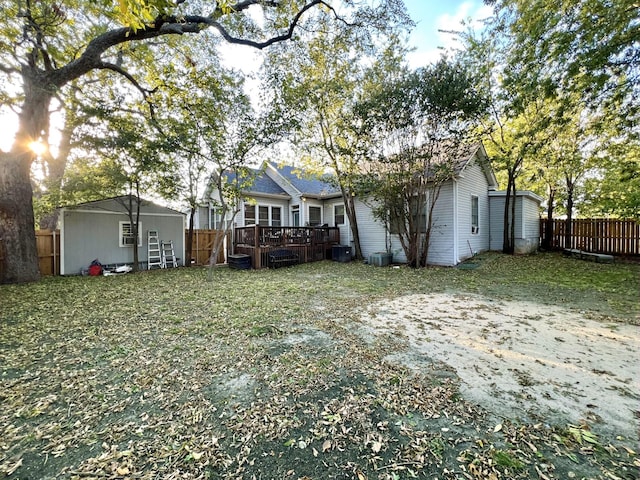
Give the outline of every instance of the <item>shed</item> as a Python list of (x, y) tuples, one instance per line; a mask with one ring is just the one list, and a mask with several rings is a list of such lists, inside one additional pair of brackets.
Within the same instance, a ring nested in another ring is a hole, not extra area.
[[(515, 237), (514, 252), (518, 254), (534, 253), (538, 248), (540, 237), (540, 225), (539, 216), (540, 206), (543, 200), (539, 195), (529, 191), (517, 191), (515, 206)], [(502, 250), (503, 244), (504, 221), (505, 191), (489, 191), (490, 234), (490, 250), (498, 251)]]
[[(133, 239), (130, 234), (131, 225), (126, 206), (129, 201), (128, 195), (84, 203), (60, 209), (59, 226), (61, 239), (60, 256), (60, 271), (62, 275), (80, 274), (94, 259), (98, 259), (103, 265), (131, 265), (133, 261)], [(140, 268), (146, 268), (148, 250), (147, 239), (149, 230), (158, 231), (160, 241), (167, 242), (171, 241), (179, 264), (185, 259), (185, 217), (183, 213), (142, 199), (140, 206), (138, 245)]]

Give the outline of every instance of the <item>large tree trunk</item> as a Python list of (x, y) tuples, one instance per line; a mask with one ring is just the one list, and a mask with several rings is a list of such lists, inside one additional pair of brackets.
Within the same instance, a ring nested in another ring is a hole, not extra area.
[(19, 118), (18, 130), (11, 151), (7, 153), (2, 152), (0, 158), (0, 241), (3, 255), (0, 281), (8, 283), (18, 283), (39, 280), (39, 263), (35, 235), (35, 222), (33, 210), (33, 192), (30, 175), (31, 165), (35, 157), (31, 149), (31, 143), (39, 140), (42, 133), (48, 131), (49, 123), (49, 107), (51, 95), (42, 84), (42, 78), (25, 68), (23, 75), (25, 98)]
[(359, 260), (363, 259), (363, 257), (360, 242), (358, 226), (353, 195), (348, 195), (343, 192), (343, 198), (345, 205), (345, 212), (349, 220), (349, 224), (353, 238), (354, 244), (355, 254), (355, 258)]
[(188, 267), (191, 266), (193, 243), (194, 218), (197, 208), (197, 207), (192, 205), (190, 211), (190, 215), (186, 242), (185, 253), (186, 259), (185, 257), (184, 266)]
[(510, 251), (511, 254), (515, 253), (515, 235), (516, 213), (517, 192), (516, 185), (516, 178), (514, 174), (512, 185), (511, 197), (512, 201), (511, 204), (511, 214), (510, 237), (509, 239)]
[(0, 152), (0, 257), (2, 258), (0, 268), (0, 283), (14, 283), (36, 281), (40, 277), (35, 233), (31, 183), (30, 178), (31, 154), (25, 151), (21, 154), (14, 152), (8, 153)]
[(514, 182), (514, 178), (511, 169), (508, 173), (508, 180), (505, 198), (505, 201), (503, 217), (503, 253), (510, 254), (514, 253), (513, 245), (511, 242), (510, 227), (513, 220), (512, 218), (510, 223), (511, 207), (511, 202), (515, 202), (515, 198), (511, 198), (511, 193)]
[(555, 188), (549, 189), (547, 214), (545, 230), (545, 235), (543, 241), (543, 248), (546, 250), (550, 250), (554, 247), (553, 244), (553, 215), (555, 204), (555, 196), (556, 192)]
[[(567, 176), (566, 179), (566, 189), (567, 193), (566, 212), (567, 216), (565, 226), (565, 248), (573, 248), (572, 244), (573, 228), (572, 222), (573, 218), (574, 194), (575, 184), (572, 179)], [(582, 248), (584, 245), (575, 245), (575, 248)]]

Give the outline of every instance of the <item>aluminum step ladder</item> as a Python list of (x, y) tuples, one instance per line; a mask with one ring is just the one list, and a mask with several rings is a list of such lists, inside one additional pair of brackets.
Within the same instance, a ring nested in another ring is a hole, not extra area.
[(177, 264), (173, 245), (173, 241), (162, 241), (161, 243), (163, 268), (173, 268), (177, 267)]
[(154, 267), (165, 268), (160, 247), (158, 232), (157, 230), (148, 230), (148, 242), (147, 246), (148, 258), (147, 263), (149, 271)]

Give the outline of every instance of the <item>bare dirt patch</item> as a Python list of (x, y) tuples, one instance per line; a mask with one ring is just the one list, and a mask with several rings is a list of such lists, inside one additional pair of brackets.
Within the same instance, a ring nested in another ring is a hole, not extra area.
[(604, 323), (586, 318), (584, 313), (522, 301), (492, 301), (475, 295), (438, 293), (405, 296), (372, 305), (362, 317), (375, 335), (402, 335), (408, 344), (409, 351), (387, 356), (386, 361), (401, 363), (412, 369), (420, 371), (432, 366), (433, 362), (442, 362), (454, 369), (461, 381), (460, 393), (467, 399), (502, 417), (519, 418), (523, 421), (586, 423), (595, 429), (613, 436), (622, 436), (637, 443), (640, 426), (640, 378), (637, 371), (640, 360), (640, 329), (633, 325)]

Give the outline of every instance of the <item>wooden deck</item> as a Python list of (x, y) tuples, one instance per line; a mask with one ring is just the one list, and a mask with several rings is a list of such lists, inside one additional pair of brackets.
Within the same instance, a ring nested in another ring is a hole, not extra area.
[(234, 254), (246, 254), (251, 256), (251, 264), (254, 269), (266, 268), (270, 267), (270, 254), (284, 250), (298, 256), (298, 263), (307, 263), (331, 258), (332, 246), (340, 244), (340, 233), (338, 227), (272, 227), (255, 225), (247, 227), (236, 227), (234, 234)]

